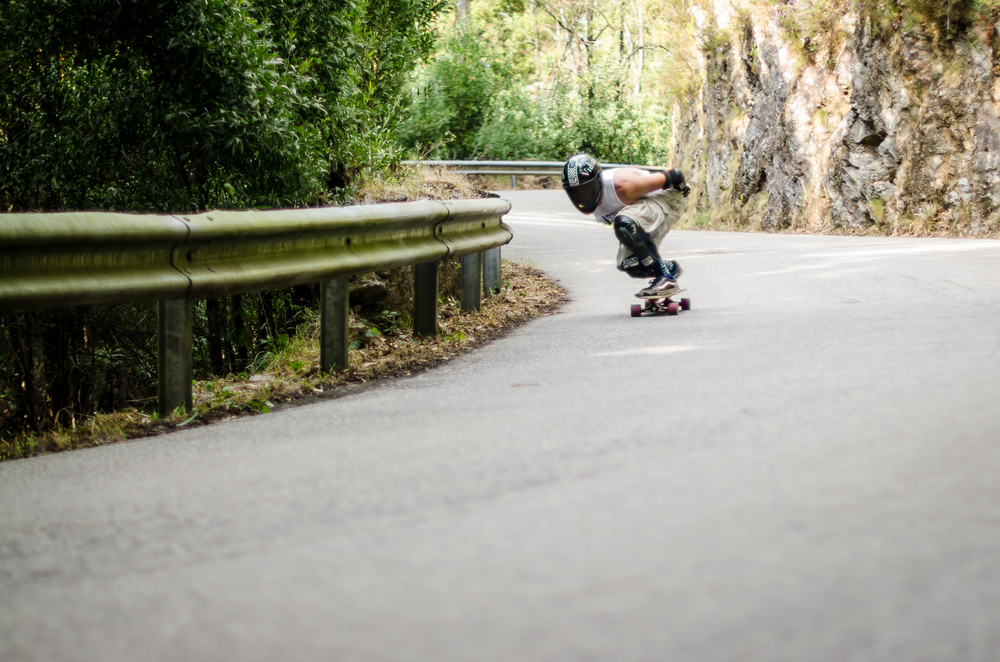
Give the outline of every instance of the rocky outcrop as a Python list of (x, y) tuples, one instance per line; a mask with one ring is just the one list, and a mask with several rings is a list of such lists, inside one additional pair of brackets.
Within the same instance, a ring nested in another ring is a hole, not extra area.
[(997, 27), (982, 19), (947, 33), (936, 23), (901, 23), (889, 31), (868, 17), (845, 13), (819, 44), (792, 40), (770, 13), (762, 11), (752, 1), (720, 17), (709, 12), (703, 21), (715, 21), (710, 47), (702, 40), (700, 56), (703, 78), (698, 99), (678, 101), (674, 109), (674, 161), (689, 172), (698, 194), (692, 212), (767, 230), (794, 227), (820, 231), (837, 228), (860, 231), (929, 233), (942, 231), (981, 235), (1000, 230), (1000, 44)]

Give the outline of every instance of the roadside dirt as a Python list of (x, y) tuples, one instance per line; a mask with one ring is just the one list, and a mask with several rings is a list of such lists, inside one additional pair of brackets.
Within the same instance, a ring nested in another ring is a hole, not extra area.
[(259, 373), (198, 381), (193, 384), (194, 412), (176, 412), (163, 420), (135, 408), (94, 415), (74, 429), (58, 428), (37, 436), (23, 437), (0, 443), (0, 462), (68, 450), (98, 446), (164, 434), (183, 428), (209, 424), (244, 416), (266, 414), (281, 403), (306, 402), (310, 399), (348, 396), (371, 382), (406, 376), (431, 368), (493, 340), (533, 318), (554, 312), (566, 299), (565, 290), (535, 268), (506, 260), (502, 267), (502, 288), (495, 296), (485, 297), (480, 311), (460, 311), (455, 284), (458, 275), (456, 265), (443, 265), (438, 336), (426, 337), (413, 334), (405, 304), (399, 305), (407, 282), (412, 282), (412, 268), (396, 270), (388, 277), (390, 289), (398, 295), (385, 302), (397, 310), (354, 306), (350, 318), (351, 344), (348, 369), (331, 374), (319, 373), (318, 318), (314, 315), (307, 319), (287, 345), (273, 355), (266, 368)]

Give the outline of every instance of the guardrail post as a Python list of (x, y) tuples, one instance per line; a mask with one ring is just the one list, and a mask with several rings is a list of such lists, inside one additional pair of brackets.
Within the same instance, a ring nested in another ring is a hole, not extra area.
[(482, 276), (482, 253), (473, 253), (461, 257), (461, 310), (479, 310), (481, 306)]
[(516, 189), (517, 185), (517, 176), (515, 175), (510, 175), (511, 190), (512, 189)]
[(501, 266), (501, 247), (496, 247), (483, 252), (483, 288), (487, 297), (491, 297), (499, 293), (502, 285)]
[(414, 274), (413, 330), (416, 334), (425, 335), (437, 335), (438, 329), (439, 260), (415, 265)]
[(344, 277), (321, 282), (320, 295), (320, 368), (321, 372), (341, 371), (347, 369), (349, 361), (348, 357), (349, 339), (349, 278)]
[(157, 410), (160, 417), (166, 417), (179, 407), (183, 407), (190, 412), (193, 408), (192, 388), (193, 370), (192, 359), (191, 302), (186, 300), (158, 301), (158, 374)]

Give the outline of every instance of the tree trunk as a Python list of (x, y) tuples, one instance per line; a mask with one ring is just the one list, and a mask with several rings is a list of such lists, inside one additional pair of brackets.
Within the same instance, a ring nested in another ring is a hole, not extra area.
[(16, 409), (14, 416), (18, 421), (18, 431), (29, 428), (37, 433), (41, 431), (38, 413), (37, 394), (34, 379), (35, 362), (33, 351), (33, 336), (32, 317), (30, 313), (14, 313), (9, 316), (4, 325), (7, 329), (15, 364), (13, 372)]
[(243, 295), (233, 295), (232, 299), (233, 313), (232, 317), (233, 329), (233, 336), (235, 348), (235, 360), (232, 372), (237, 374), (246, 371), (249, 363), (248, 350), (248, 346), (250, 339), (250, 334), (248, 333), (244, 308)]
[(52, 318), (43, 323), (42, 335), (43, 361), (46, 387), (48, 392), (51, 415), (53, 421), (66, 427), (71, 425), (72, 398), (70, 393), (69, 362), (69, 353), (67, 345), (69, 319), (65, 311), (60, 309), (55, 312)]
[(638, 100), (641, 89), (641, 81), (644, 67), (645, 25), (642, 2), (633, 0), (633, 6), (636, 16), (636, 54), (633, 60), (634, 82), (633, 99)]
[(128, 397), (128, 363), (127, 359), (123, 359), (118, 366), (118, 409), (124, 409), (127, 407)]
[(208, 351), (210, 368), (213, 375), (222, 377), (225, 373), (225, 367), (223, 359), (223, 339), (226, 327), (223, 303), (220, 299), (209, 299), (206, 303)]

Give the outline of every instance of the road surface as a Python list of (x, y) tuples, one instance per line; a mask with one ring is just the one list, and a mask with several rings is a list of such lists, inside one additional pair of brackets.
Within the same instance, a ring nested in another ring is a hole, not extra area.
[(636, 283), (614, 270), (615, 237), (570, 209), (561, 192), (512, 192), (515, 238), (503, 256), (537, 265), (566, 287), (572, 300), (560, 311), (439, 368), (353, 395), (151, 439), (0, 464), (0, 660), (497, 661), (995, 660), (1000, 644), (1000, 243), (986, 240), (901, 239), (688, 232), (670, 233), (663, 253), (680, 261), (694, 309), (677, 317), (629, 318)]

